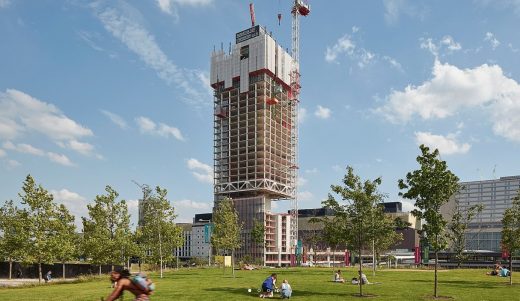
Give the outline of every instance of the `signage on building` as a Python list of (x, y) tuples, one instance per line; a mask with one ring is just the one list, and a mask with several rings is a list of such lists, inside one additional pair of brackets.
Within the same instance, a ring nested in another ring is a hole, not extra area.
[(260, 29), (259, 25), (257, 25), (255, 26), (237, 33), (236, 34), (236, 44), (240, 43), (255, 37), (259, 36)]

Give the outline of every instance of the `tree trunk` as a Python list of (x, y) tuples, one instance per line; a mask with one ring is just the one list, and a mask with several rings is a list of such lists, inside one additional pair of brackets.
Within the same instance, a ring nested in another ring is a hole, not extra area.
[(65, 268), (65, 262), (62, 262), (62, 277), (64, 280), (66, 276), (65, 273), (66, 275)]
[(435, 254), (435, 264), (434, 281), (434, 297), (436, 298), (438, 297), (437, 292), (438, 279), (437, 272), (438, 256), (438, 252), (436, 249)]
[(12, 278), (12, 262), (13, 262), (11, 258), (9, 258), (9, 280), (13, 279)]
[(231, 265), (233, 277), (235, 278), (234, 262), (234, 250), (233, 248), (231, 255)]
[(333, 265), (333, 270), (335, 270), (335, 249), (333, 249), (333, 262), (332, 267)]
[(372, 276), (375, 276), (376, 270), (376, 262), (375, 245), (375, 240), (372, 240), (372, 264), (373, 266), (372, 273), (373, 271)]
[(42, 271), (41, 262), (39, 262), (38, 265), (38, 270), (39, 280), (39, 284), (41, 284), (42, 276)]
[(359, 279), (359, 284), (360, 296), (363, 296), (363, 289), (362, 291), (363, 286), (362, 277), (361, 279), (362, 271), (362, 251), (360, 246), (359, 251)]
[(510, 283), (508, 284), (512, 285), (513, 284), (512, 281), (512, 272), (513, 274), (512, 265), (512, 251), (510, 251), (509, 256), (509, 281)]
[(99, 276), (101, 276), (102, 272), (102, 267), (100, 263), (99, 265)]
[(160, 264), (160, 277), (162, 280), (163, 276), (163, 264), (162, 247), (162, 241), (160, 229), (159, 230), (159, 246)]

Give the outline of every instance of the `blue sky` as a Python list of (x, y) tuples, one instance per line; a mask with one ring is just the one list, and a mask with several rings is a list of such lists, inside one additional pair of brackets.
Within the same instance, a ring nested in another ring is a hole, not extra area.
[[(130, 212), (135, 215), (140, 190), (131, 180), (169, 189), (169, 197), (179, 214), (178, 221), (190, 221), (195, 212), (210, 212), (212, 204), (212, 99), (208, 81), (210, 54), (214, 47), (228, 46), (236, 33), (250, 26), (248, 1), (226, 0), (88, 1), (34, 1), (0, 0), (0, 200), (16, 199), (26, 175), (30, 174), (79, 217), (86, 214), (86, 205), (111, 184), (130, 205)], [(388, 194), (388, 201), (399, 201), (397, 180), (417, 167), (415, 160), (421, 143), (439, 148), (448, 165), (464, 181), (520, 174), (520, 125), (520, 2), (515, 0), (433, 1), (390, 0), (376, 1), (310, 1), (312, 15), (301, 20), (300, 66), (302, 75), (299, 190), (301, 208), (318, 207), (329, 191), (330, 185), (339, 183), (348, 164), (363, 178), (383, 177), (381, 191)], [(290, 48), (290, 1), (254, 0), (257, 23), (266, 26), (283, 46)], [(288, 202), (279, 202), (277, 210), (286, 210)], [(277, 13), (282, 13), (281, 26), (277, 20)]]

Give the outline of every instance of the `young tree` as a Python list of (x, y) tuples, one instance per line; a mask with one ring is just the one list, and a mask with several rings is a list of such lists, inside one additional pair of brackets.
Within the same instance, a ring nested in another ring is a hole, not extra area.
[[(254, 219), (253, 224), (253, 226), (251, 230), (251, 235), (252, 241), (262, 248), (264, 250), (263, 253), (265, 253), (265, 228), (263, 223), (256, 219)], [(264, 264), (263, 259), (262, 257), (262, 264)]]
[(27, 230), (27, 234), (29, 239), (27, 245), (27, 261), (37, 263), (38, 269), (39, 282), (41, 283), (42, 277), (42, 263), (52, 263), (55, 259), (55, 252), (58, 247), (54, 242), (54, 238), (56, 234), (57, 226), (57, 215), (56, 206), (53, 202), (53, 196), (40, 185), (37, 185), (32, 177), (28, 174), (22, 188), (23, 192), (19, 194), (22, 204), (26, 205), (26, 214), (25, 226)]
[(56, 232), (53, 238), (54, 242), (53, 242), (56, 247), (54, 252), (55, 254), (55, 258), (62, 263), (62, 276), (64, 280), (66, 278), (65, 271), (65, 263), (75, 258), (78, 250), (77, 246), (79, 242), (79, 238), (77, 234), (76, 234), (75, 217), (71, 215), (65, 205), (61, 204), (57, 209)]
[(233, 277), (235, 277), (234, 266), (234, 255), (235, 249), (240, 248), (241, 244), (240, 234), (242, 226), (239, 222), (237, 213), (234, 207), (232, 199), (227, 198), (220, 200), (216, 203), (216, 207), (213, 216), (214, 227), (211, 239), (213, 245), (217, 250), (226, 251), (226, 250), (231, 251), (232, 269)]
[(101, 274), (101, 265), (106, 264), (125, 263), (121, 253), (125, 246), (132, 243), (132, 238), (129, 223), (130, 218), (125, 200), (118, 202), (116, 200), (119, 195), (112, 187), (106, 186), (105, 190), (108, 194), (95, 196), (94, 204), (87, 205), (89, 217), (82, 217), (84, 234), (83, 237), (83, 251), (88, 258), (94, 263), (99, 265), (99, 274)]
[(426, 235), (429, 245), (433, 250), (435, 254), (434, 297), (438, 297), (437, 291), (438, 281), (437, 272), (438, 252), (447, 247), (447, 239), (446, 230), (447, 222), (441, 214), (440, 210), (441, 206), (449, 201), (450, 197), (459, 190), (459, 178), (448, 169), (446, 162), (441, 160), (437, 148), (432, 153), (428, 147), (420, 145), (421, 155), (416, 159), (420, 166), (420, 169), (407, 173), (406, 178), (398, 180), (399, 189), (406, 191), (398, 194), (406, 199), (415, 200), (415, 207), (419, 209), (413, 209), (412, 214), (419, 219), (424, 219), (427, 223), (423, 226), (423, 230)]
[[(383, 199), (384, 195), (378, 192), (377, 188), (381, 183), (381, 177), (372, 181), (368, 180), (362, 182), (359, 176), (355, 175), (352, 167), (348, 166), (347, 173), (344, 177), (343, 182), (343, 186), (339, 185), (331, 185), (332, 191), (340, 196), (342, 200), (348, 203), (344, 205), (340, 204), (330, 193), (328, 199), (322, 203), (334, 211), (336, 220), (341, 224), (343, 239), (349, 245), (356, 249), (359, 253), (360, 258), (359, 263), (359, 270), (362, 274), (362, 259), (363, 249), (372, 248), (372, 242), (374, 238), (374, 208), (378, 206)], [(359, 290), (360, 296), (363, 296), (363, 283), (360, 281)]]
[(172, 262), (173, 258), (174, 250), (182, 245), (183, 241), (181, 234), (182, 229), (175, 224), (176, 217), (173, 206), (171, 206), (167, 198), (167, 190), (157, 186), (154, 195), (150, 195), (147, 200), (143, 202), (143, 222), (140, 228), (141, 236), (141, 243), (147, 254), (146, 258), (155, 263), (159, 263), (160, 267), (160, 277), (163, 277), (164, 260)]
[(473, 205), (464, 212), (461, 208), (459, 203), (456, 201), (454, 214), (449, 225), (449, 237), (452, 243), (452, 248), (455, 253), (455, 257), (457, 261), (458, 268), (460, 268), (462, 263), (467, 260), (468, 256), (464, 251), (466, 250), (466, 232), (469, 224), (474, 217), (480, 213), (481, 213), (484, 208), (482, 204)]
[(9, 265), (9, 279), (12, 279), (12, 263), (15, 261), (22, 261), (27, 257), (26, 248), (29, 241), (26, 228), (24, 229), (27, 218), (26, 212), (13, 205), (13, 201), (7, 201), (0, 209), (0, 256), (8, 261)]
[(502, 234), (502, 245), (506, 248), (509, 253), (509, 257), (510, 285), (512, 285), (512, 254), (520, 249), (520, 189), (517, 195), (513, 200), (512, 207), (505, 210), (504, 215), (502, 221), (503, 225)]

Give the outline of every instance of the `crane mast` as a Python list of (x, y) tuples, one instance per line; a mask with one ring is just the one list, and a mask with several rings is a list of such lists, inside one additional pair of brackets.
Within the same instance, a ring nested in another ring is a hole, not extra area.
[(300, 30), (299, 25), (299, 16), (307, 16), (310, 12), (310, 6), (302, 0), (294, 0), (294, 4), (292, 8), (292, 49), (292, 63), (290, 77), (290, 91), (289, 98), (293, 107), (291, 119), (292, 121), (293, 129), (291, 133), (291, 145), (294, 154), (291, 171), (291, 179), (295, 187), (291, 201), (291, 205), (290, 214), (291, 218), (290, 223), (290, 234), (291, 244), (296, 254), (298, 262), (300, 262), (301, 252), (298, 245), (298, 209), (297, 188), (298, 166), (298, 125), (299, 97), (301, 85), (300, 84), (299, 61), (299, 34)]

